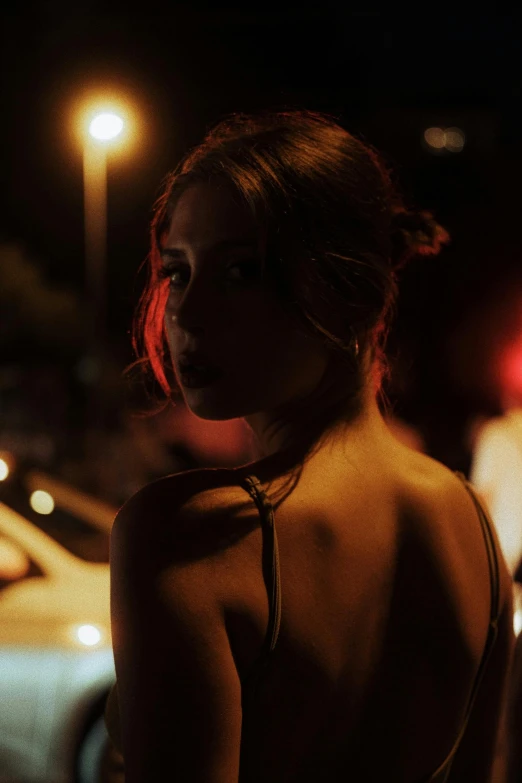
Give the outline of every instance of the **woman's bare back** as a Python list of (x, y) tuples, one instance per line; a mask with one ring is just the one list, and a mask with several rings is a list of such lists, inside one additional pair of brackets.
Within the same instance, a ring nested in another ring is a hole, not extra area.
[[(324, 454), (307, 464), (295, 489), (275, 510), (281, 574), (282, 612), (280, 635), (245, 727), (248, 734), (247, 780), (302, 780), (333, 779), (357, 768), (358, 780), (374, 780), (378, 774), (414, 781), (435, 770), (448, 754), (460, 730), (470, 692), (486, 641), (490, 612), (490, 577), (484, 538), (474, 504), (460, 480), (439, 463), (393, 443), (393, 455), (377, 450), (372, 459), (340, 459)], [(238, 671), (244, 678), (258, 655), (268, 620), (267, 594), (260, 566), (262, 540), (257, 527), (222, 555), (231, 594), (223, 597), (230, 616), (229, 633)], [(281, 480), (261, 471), (256, 474), (265, 487), (268, 480), (276, 494)], [(507, 574), (503, 573), (503, 596), (506, 601)], [(495, 716), (487, 717), (494, 732)]]
[[(256, 694), (242, 720), (240, 780), (250, 783), (354, 779), (360, 781), (394, 780), (415, 783), (429, 778), (449, 753), (459, 733), (485, 645), (490, 615), (490, 575), (484, 538), (476, 508), (461, 480), (440, 464), (385, 438), (377, 447), (333, 452), (321, 451), (304, 465), (300, 479), (289, 494), (274, 505), (280, 564), (282, 611), (279, 637)], [(209, 678), (219, 665), (227, 666), (226, 687), (235, 689), (224, 646), (229, 645), (238, 680), (244, 682), (260, 653), (269, 617), (267, 590), (261, 565), (263, 542), (258, 510), (240, 484), (249, 473), (257, 476), (269, 497), (276, 498), (288, 475), (279, 474), (263, 462), (235, 470), (196, 471), (164, 479), (147, 489), (144, 504), (152, 524), (145, 535), (161, 553), (161, 577), (157, 581), (163, 600), (179, 616), (181, 591), (184, 615), (192, 617), (189, 638), (202, 633), (222, 664), (209, 662)], [(501, 560), (501, 628), (463, 745), (455, 764), (465, 767), (468, 780), (488, 781), (513, 633), (509, 577)], [(165, 509), (179, 504), (183, 487), (183, 528), (171, 536)], [(216, 755), (215, 780), (228, 780), (223, 764), (235, 764), (222, 742), (224, 755)], [(163, 642), (171, 657), (180, 644), (164, 625)], [(221, 707), (235, 726), (235, 696), (229, 696)], [(155, 656), (145, 643), (143, 655)], [(152, 680), (143, 693), (156, 686)]]

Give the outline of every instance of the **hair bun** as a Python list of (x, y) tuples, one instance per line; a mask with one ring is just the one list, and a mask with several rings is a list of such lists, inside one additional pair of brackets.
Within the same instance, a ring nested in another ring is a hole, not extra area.
[(450, 241), (450, 235), (434, 218), (430, 212), (403, 209), (393, 213), (391, 230), (392, 250), (391, 260), (394, 268), (399, 269), (415, 256), (422, 256), (437, 255), (440, 251), (442, 246)]

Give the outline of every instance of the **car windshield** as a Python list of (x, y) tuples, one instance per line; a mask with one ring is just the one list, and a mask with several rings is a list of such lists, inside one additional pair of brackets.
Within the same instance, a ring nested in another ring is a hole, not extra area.
[(20, 484), (7, 482), (0, 484), (0, 500), (14, 510), (30, 521), (75, 556), (89, 562), (98, 563), (109, 563), (109, 533), (92, 524), (88, 524), (85, 520), (56, 504), (50, 513), (39, 513), (32, 508), (29, 499), (29, 493)]

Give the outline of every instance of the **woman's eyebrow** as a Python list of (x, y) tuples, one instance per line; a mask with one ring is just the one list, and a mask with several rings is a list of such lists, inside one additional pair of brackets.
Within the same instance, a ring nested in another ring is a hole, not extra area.
[(224, 239), (212, 246), (212, 250), (223, 251), (221, 250), (236, 249), (258, 249), (258, 241), (248, 238), (246, 239)]
[[(244, 249), (253, 250), (257, 252), (259, 248), (257, 241), (249, 238), (241, 239), (223, 239), (205, 248), (206, 252), (221, 252), (233, 249)], [(160, 254), (161, 258), (174, 258), (179, 260), (188, 258), (186, 252), (180, 248), (170, 248), (168, 247), (161, 250)]]
[(186, 259), (186, 255), (184, 251), (180, 249), (172, 248), (165, 248), (160, 251), (160, 256), (163, 261), (165, 258)]

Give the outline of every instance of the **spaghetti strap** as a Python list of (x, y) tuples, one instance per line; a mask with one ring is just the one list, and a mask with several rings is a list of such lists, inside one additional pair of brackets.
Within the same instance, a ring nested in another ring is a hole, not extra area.
[[(249, 671), (242, 679), (242, 703), (244, 711), (257, 690), (258, 683), (278, 640), (281, 618), (281, 588), (278, 546), (274, 520), (273, 508), (257, 477), (252, 474), (241, 479), (240, 484), (252, 497), (259, 511), (263, 536), (262, 559), (263, 574), (269, 601), (269, 616), (266, 634), (258, 657)], [(473, 707), (497, 636), (500, 611), (500, 573), (498, 556), (490, 518), (469, 482), (463, 474), (456, 473), (473, 500), (481, 526), (487, 553), (490, 581), (490, 617), (486, 641), (459, 733), (450, 751), (444, 760), (430, 776), (423, 779), (420, 783), (443, 783), (448, 780), (452, 764), (466, 730)]]
[(460, 478), (474, 502), (482, 527), (486, 545), (490, 572), (491, 601), (490, 608), (490, 623), (497, 623), (500, 613), (500, 579), (499, 575), (500, 571), (494, 536), (492, 530), (493, 524), (486, 510), (479, 499), (475, 491), (470, 483), (463, 474), (457, 472), (456, 475)]
[(473, 684), (466, 711), (459, 733), (451, 750), (443, 762), (431, 776), (422, 783), (444, 783), (447, 779), (450, 772), (452, 763), (465, 733), (469, 720), (487, 665), (492, 650), (498, 633), (498, 623), (500, 612), (500, 591), (499, 562), (492, 529), (493, 525), (487, 512), (483, 506), (472, 486), (461, 472), (454, 472), (464, 485), (475, 505), (481, 525), (487, 553), (490, 579), (490, 617), (486, 641), (479, 667)]
[(262, 547), (262, 564), (263, 576), (269, 600), (269, 616), (266, 634), (258, 658), (242, 681), (243, 703), (246, 699), (246, 694), (250, 698), (256, 688), (260, 676), (267, 664), (270, 655), (275, 648), (279, 634), (281, 618), (281, 588), (279, 555), (273, 508), (257, 477), (253, 475), (248, 475), (240, 481), (241, 486), (251, 495), (258, 509), (260, 516), (263, 542)]

